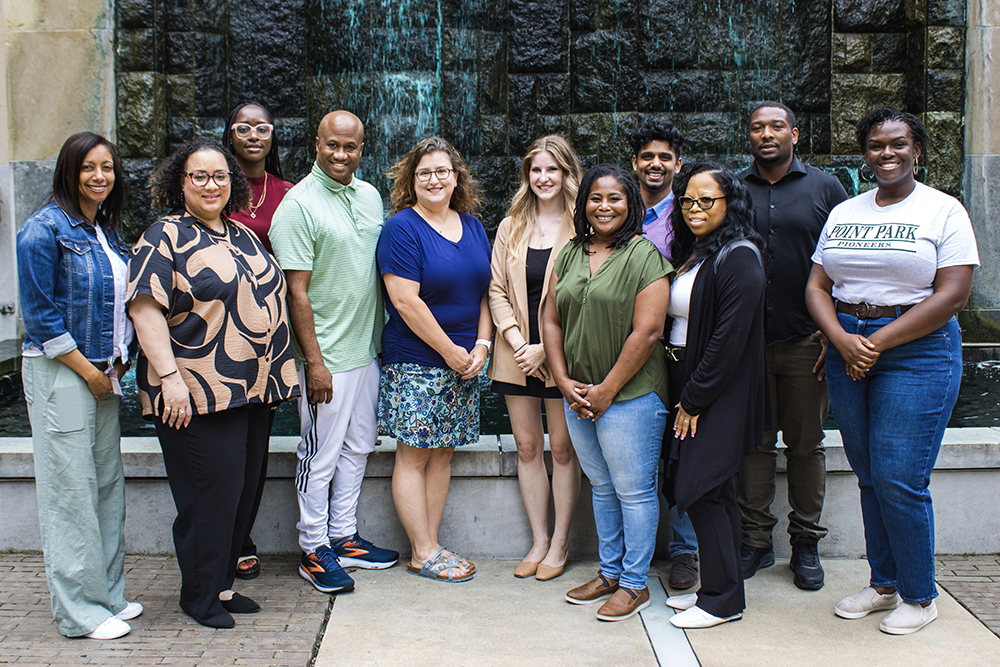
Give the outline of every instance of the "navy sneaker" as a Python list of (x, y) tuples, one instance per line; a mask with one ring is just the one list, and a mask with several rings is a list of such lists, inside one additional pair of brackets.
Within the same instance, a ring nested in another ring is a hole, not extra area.
[(332, 547), (342, 565), (346, 567), (354, 567), (364, 569), (385, 569), (390, 567), (398, 561), (399, 556), (398, 552), (378, 547), (363, 538), (356, 532), (353, 536), (344, 538), (332, 543)]
[(334, 551), (328, 545), (322, 545), (312, 554), (304, 554), (301, 559), (298, 573), (318, 590), (324, 593), (344, 592), (353, 590), (355, 583), (340, 564)]

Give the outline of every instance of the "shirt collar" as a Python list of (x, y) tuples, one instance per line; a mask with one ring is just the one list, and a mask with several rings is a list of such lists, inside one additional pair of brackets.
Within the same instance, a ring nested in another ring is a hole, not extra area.
[[(788, 171), (778, 182), (784, 179), (793, 173), (805, 174), (806, 170), (804, 166), (793, 153), (793, 158), (790, 164)], [(754, 161), (749, 168), (749, 175), (760, 181), (769, 182), (761, 176), (756, 160)]]
[(662, 217), (664, 213), (674, 200), (674, 194), (671, 190), (665, 197), (652, 207), (646, 210), (646, 214), (644, 224), (647, 224)]
[(335, 180), (330, 177), (314, 162), (311, 173), (315, 177), (326, 187), (334, 193), (339, 193), (345, 190), (357, 191), (357, 178), (352, 175), (352, 179), (349, 184), (344, 185)]

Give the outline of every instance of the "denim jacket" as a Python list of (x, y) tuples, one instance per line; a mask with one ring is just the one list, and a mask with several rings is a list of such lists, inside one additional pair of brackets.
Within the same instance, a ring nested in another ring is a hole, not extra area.
[[(19, 230), (16, 243), (21, 311), (26, 332), (24, 348), (33, 347), (40, 349), (47, 358), (54, 358), (78, 348), (85, 357), (92, 362), (109, 361), (114, 353), (114, 279), (110, 261), (102, 246), (92, 225), (68, 215), (53, 202), (31, 215)], [(109, 246), (127, 262), (129, 253), (119, 234), (111, 233), (108, 237)]]

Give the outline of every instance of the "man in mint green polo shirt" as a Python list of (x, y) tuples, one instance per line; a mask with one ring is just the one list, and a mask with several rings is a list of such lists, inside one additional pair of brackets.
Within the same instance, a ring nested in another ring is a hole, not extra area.
[(388, 568), (398, 561), (398, 553), (377, 547), (357, 534), (356, 510), (368, 454), (374, 450), (376, 439), (376, 409), (379, 380), (378, 355), (384, 314), (375, 250), (383, 222), (383, 203), (375, 187), (354, 177), (364, 145), (364, 125), (348, 111), (334, 111), (323, 118), (316, 134), (316, 161), (310, 173), (287, 193), (274, 215), (269, 235), (275, 254), (287, 277), (289, 314), (295, 338), (294, 347), (302, 392), (299, 405), (302, 438), (297, 449), (296, 487), (300, 512), (299, 543), (303, 553), (298, 572), (324, 593), (351, 590), (355, 584), (342, 566), (376, 569)]

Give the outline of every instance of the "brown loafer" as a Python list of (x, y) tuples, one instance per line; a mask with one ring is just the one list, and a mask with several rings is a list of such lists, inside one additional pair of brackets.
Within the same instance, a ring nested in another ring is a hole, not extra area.
[(595, 603), (612, 596), (619, 588), (618, 581), (606, 578), (603, 574), (599, 574), (598, 577), (581, 586), (575, 588), (571, 590), (566, 594), (565, 598), (567, 602), (580, 605)]
[(597, 618), (603, 621), (618, 621), (628, 619), (650, 605), (650, 596), (647, 588), (636, 590), (625, 588), (619, 588), (617, 592), (605, 603), (598, 609)]
[(672, 558), (672, 564), (668, 580), (669, 587), (679, 590), (684, 590), (692, 587), (697, 583), (698, 577), (698, 569), (697, 560), (695, 554), (687, 553), (682, 553)]

